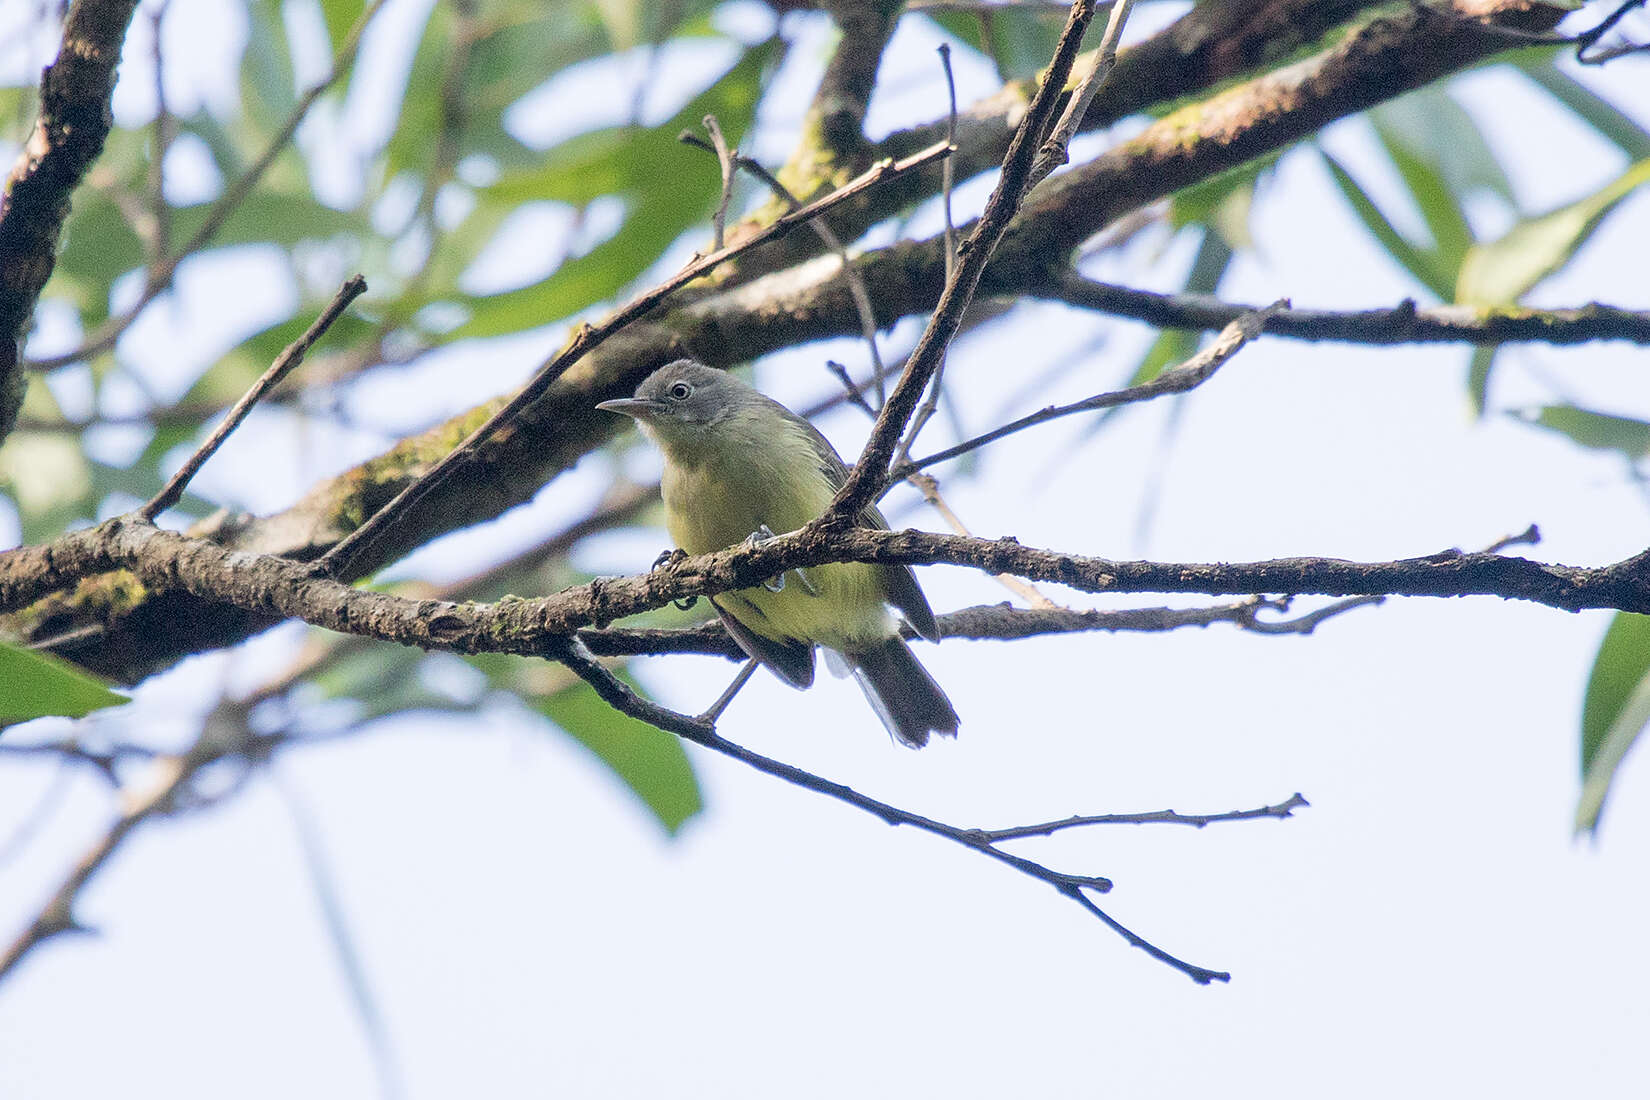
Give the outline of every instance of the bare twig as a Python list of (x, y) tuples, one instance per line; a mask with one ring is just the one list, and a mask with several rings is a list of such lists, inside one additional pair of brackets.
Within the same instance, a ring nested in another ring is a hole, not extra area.
[(719, 162), (721, 177), (721, 190), (719, 202), (713, 214), (713, 252), (721, 251), (725, 244), (725, 227), (727, 211), (731, 202), (736, 168), (735, 153), (730, 150), (719, 124), (714, 115), (706, 114), (702, 121), (711, 140), (713, 150)]
[(163, 22), (169, 6), (169, 0), (160, 0), (150, 15), (150, 22), (156, 113), (153, 125), (154, 150), (150, 166), (150, 199), (153, 222), (152, 233), (148, 235), (152, 269), (170, 249), (170, 205), (166, 199), (164, 168), (173, 135), (174, 122), (167, 104), (165, 84), (165, 63), (163, 45)]
[(158, 494), (138, 510), (138, 515), (151, 522), (162, 512), (176, 504), (191, 480), (241, 423), (263, 397), (301, 363), (308, 350), (368, 287), (361, 275), (355, 275), (345, 282), (325, 309), (297, 340), (286, 348), (235, 405), (219, 426), (173, 476)]
[[(1387, 596), (1358, 596), (1335, 601), (1325, 606), (1293, 618), (1284, 620), (1263, 620), (1256, 614), (1240, 625), (1244, 630), (1253, 633), (1271, 635), (1283, 635), (1290, 634), (1309, 635), (1325, 621), (1364, 606), (1377, 606), (1383, 604)], [(1262, 609), (1257, 606), (1256, 613)]]
[(537, 399), (581, 357), (623, 327), (650, 312), (669, 295), (723, 263), (784, 234), (873, 187), (945, 155), (949, 147), (941, 143), (901, 160), (884, 160), (838, 190), (780, 218), (747, 239), (691, 262), (674, 276), (615, 310), (598, 324), (580, 326), (559, 352), (551, 358), (517, 394), (417, 481), (410, 484), (367, 521), (321, 556), (312, 567), (319, 574), (348, 577), (355, 563), (399, 516), (445, 483), (460, 468), (475, 457), (481, 445), (503, 425), (510, 422)]
[[(862, 276), (852, 264), (845, 245), (824, 218), (816, 218), (810, 224), (822, 242), (837, 258), (859, 320), (861, 335), (867, 346), (873, 369), (873, 377), (879, 403), (885, 399), (884, 381), (886, 370), (880, 352), (877, 336), (878, 327), (869, 292)], [(764, 183), (785, 205), (788, 212), (795, 212), (803, 205), (784, 184), (753, 159), (740, 154), (734, 149), (731, 159), (737, 166), (749, 172)], [(722, 159), (723, 148), (707, 145), (689, 132), (683, 132), (678, 139), (695, 147), (708, 148)]]
[(924, 457), (896, 470), (896, 475), (920, 469), (961, 455), (1022, 430), (1073, 414), (1152, 400), (1163, 395), (1188, 392), (1206, 381), (1247, 343), (1263, 330), (1266, 319), (1287, 306), (1286, 299), (1240, 317), (1229, 324), (1215, 340), (1186, 361), (1164, 371), (1151, 381), (1122, 390), (1103, 393), (1065, 406), (1050, 406), (975, 437)]
[(80, 892), (132, 832), (150, 817), (166, 811), (174, 797), (202, 765), (190, 755), (160, 758), (141, 784), (127, 789), (122, 812), (100, 838), (78, 859), (44, 906), (0, 956), (0, 980), (4, 979), (35, 947), (49, 939), (67, 932), (85, 931), (74, 916), (73, 905)]
[[(917, 410), (894, 456), (894, 465), (899, 466), (909, 461), (910, 449), (937, 410), (941, 396), (947, 357), (942, 356), (935, 369), (924, 400)], [(944, 249), (944, 277), (948, 283), (956, 276), (957, 243), (952, 206), (954, 175), (953, 157), (948, 156), (942, 167), (942, 204), (944, 219), (943, 245)], [(957, 111), (955, 84), (951, 66), (949, 45), (943, 42), (938, 49), (948, 91), (947, 141), (955, 146)], [(937, 483), (930, 479), (928, 483), (937, 492)], [(912, 480), (921, 490), (922, 484)]]
[(1031, 170), (1029, 187), (1033, 186), (1069, 160), (1069, 145), (1090, 105), (1115, 65), (1118, 42), (1132, 8), (1133, 0), (1117, 0), (1112, 5), (1101, 43), (1091, 60), (1091, 67), (1072, 95), (1059, 119), (1045, 141)]
[(1213, 823), (1256, 819), (1269, 817), (1281, 819), (1291, 817), (1296, 809), (1309, 807), (1310, 803), (1298, 792), (1279, 804), (1249, 809), (1207, 814), (1185, 814), (1170, 809), (1130, 814), (1076, 815), (1055, 821), (990, 830), (977, 830), (980, 836), (993, 843), (1005, 840), (1046, 836), (1068, 829), (1113, 824), (1174, 824), (1202, 828)]
[(883, 407), (862, 453), (824, 516), (815, 523), (830, 528), (852, 523), (864, 507), (879, 496), (888, 481), (890, 459), (928, 383), (956, 333), (990, 259), (1020, 207), (1030, 180), (1030, 169), (1093, 12), (1093, 0), (1075, 0), (1050, 65), (1015, 134), (1003, 161), (999, 181), (963, 248), (964, 253), (946, 282), (930, 320), (907, 362), (906, 371)]
[(741, 689), (761, 666), (755, 658), (747, 658), (731, 683), (708, 708), (697, 717), (698, 722), (713, 726)]
[(1201, 983), (1229, 979), (1229, 975), (1183, 962), (1128, 931), (1099, 909), (1083, 891), (1109, 892), (1113, 883), (1103, 877), (1067, 874), (997, 848), (985, 834), (934, 820), (868, 796), (826, 778), (757, 753), (719, 736), (712, 722), (683, 715), (642, 698), (595, 659), (579, 640), (571, 639), (553, 656), (586, 682), (614, 709), (769, 775), (849, 805), (893, 825), (905, 825), (957, 843), (1004, 864), (1074, 899), (1132, 943)]
[[(1449, 305), (1421, 308), (1410, 298), (1394, 307), (1359, 311), (1281, 310), (1270, 316), (1263, 329), (1267, 334), (1309, 341), (1336, 341), (1380, 345), (1419, 343), (1464, 343), (1486, 346), (1525, 341), (1564, 345), (1612, 339), (1650, 345), (1650, 311), (1634, 311), (1596, 303), (1572, 309), (1489, 308)], [(1217, 329), (1258, 308), (1199, 294), (1163, 294), (1112, 285), (1069, 272), (1026, 288), (1031, 295), (1146, 322), (1160, 328)]]

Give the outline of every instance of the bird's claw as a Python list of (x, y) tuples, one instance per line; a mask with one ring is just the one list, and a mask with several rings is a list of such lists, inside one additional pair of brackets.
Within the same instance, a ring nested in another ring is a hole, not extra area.
[[(656, 570), (663, 566), (670, 565), (689, 556), (679, 548), (662, 551), (654, 561), (651, 568)], [(698, 596), (690, 596), (672, 600), (673, 605), (680, 610), (685, 611), (690, 610), (698, 603)]]
[[(744, 541), (746, 545), (756, 546), (776, 538), (775, 533), (765, 524), (760, 524)], [(802, 588), (809, 596), (818, 597), (819, 593), (803, 568), (793, 570)], [(784, 591), (786, 584), (785, 573), (762, 582), (762, 587), (776, 594)]]

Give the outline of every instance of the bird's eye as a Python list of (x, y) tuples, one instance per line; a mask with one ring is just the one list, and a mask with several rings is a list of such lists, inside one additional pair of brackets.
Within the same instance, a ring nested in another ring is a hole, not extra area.
[(671, 386), (668, 392), (673, 399), (680, 400), (685, 400), (692, 394), (692, 387), (685, 382), (677, 382)]

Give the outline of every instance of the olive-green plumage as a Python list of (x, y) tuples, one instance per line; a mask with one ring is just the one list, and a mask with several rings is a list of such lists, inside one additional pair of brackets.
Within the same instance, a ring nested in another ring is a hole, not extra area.
[[(848, 472), (829, 442), (809, 423), (736, 378), (689, 360), (678, 360), (649, 375), (631, 399), (603, 402), (599, 407), (632, 416), (665, 454), (662, 488), (668, 529), (680, 548), (695, 554), (720, 550), (752, 537), (793, 532), (823, 513)], [(932, 732), (954, 735), (959, 721), (950, 703), (901, 638), (887, 604), (898, 608), (920, 636), (937, 641), (939, 629), (909, 567), (841, 562), (795, 571), (766, 585), (718, 595), (711, 600), (741, 647), (794, 687), (809, 687), (814, 675), (813, 646), (822, 645), (843, 655), (891, 733), (906, 745), (922, 746)], [(873, 507), (859, 517), (863, 526), (887, 528), (886, 520)]]

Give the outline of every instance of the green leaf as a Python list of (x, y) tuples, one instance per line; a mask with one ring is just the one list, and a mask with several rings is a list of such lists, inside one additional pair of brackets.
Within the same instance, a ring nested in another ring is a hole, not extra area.
[(1487, 408), (1488, 390), (1492, 366), (1498, 347), (1492, 344), (1475, 348), (1471, 356), (1468, 378), (1468, 392), (1475, 418), (1482, 418)]
[(1650, 453), (1650, 424), (1640, 420), (1592, 411), (1569, 405), (1554, 405), (1532, 410), (1522, 410), (1508, 413), (1522, 422), (1558, 433), (1585, 447), (1618, 452), (1630, 459), (1638, 459)]
[(1386, 217), (1372, 199), (1338, 161), (1326, 152), (1319, 151), (1337, 186), (1365, 226), (1392, 258), (1418, 281), (1443, 300), (1450, 300), (1454, 280), (1443, 272), (1430, 254), (1420, 246), (1409, 241)]
[(1232, 249), (1251, 248), (1254, 242), (1248, 224), (1256, 190), (1261, 180), (1270, 174), (1282, 154), (1281, 151), (1261, 157), (1175, 192), (1170, 201), (1170, 223), (1177, 228), (1195, 224), (1203, 224), (1215, 229)]
[(109, 690), (103, 682), (63, 661), (0, 641), (0, 727), (44, 716), (81, 717), (95, 710), (130, 702), (129, 698)]
[(320, 0), (320, 6), (330, 45), (335, 55), (341, 47), (348, 34), (365, 10), (365, 0)]
[[(1182, 293), (1211, 295), (1216, 292), (1234, 256), (1233, 250), (1222, 235), (1211, 230), (1204, 233)], [(1162, 332), (1128, 381), (1129, 386), (1139, 385), (1157, 378), (1164, 370), (1185, 360), (1196, 352), (1200, 334), (1194, 331), (1170, 329)]]
[(426, 686), (419, 675), (427, 655), (416, 650), (379, 644), (360, 644), (358, 638), (338, 644), (306, 682), (319, 690), (325, 698), (353, 700), (359, 708), (355, 719), (362, 723), (386, 716), (412, 711), (472, 711), (474, 704), (455, 701), (452, 697)]
[(1516, 206), (1516, 198), (1508, 176), (1484, 138), (1476, 121), (1449, 93), (1443, 85), (1426, 86), (1373, 109), (1369, 115), (1384, 143), (1396, 143), (1428, 163), (1442, 176), (1450, 193), (1458, 199), (1482, 191), (1494, 194), (1510, 206)]
[(73, 437), (53, 432), (15, 431), (0, 449), (0, 488), (15, 500), (21, 522), (23, 539), (27, 544), (48, 541), (76, 520), (92, 518), (96, 506), (89, 463)]
[(240, 76), (241, 103), (246, 122), (252, 123), (261, 134), (272, 135), (285, 122), (297, 104), (296, 80), (291, 58), (291, 51), (280, 4), (273, 0), (252, 0), (246, 6), (249, 25)]
[(1650, 158), (1650, 132), (1614, 105), (1557, 67), (1555, 60), (1556, 52), (1517, 51), (1509, 56), (1527, 77), (1550, 94), (1560, 103), (1627, 154), (1634, 161)]
[(1612, 782), (1620, 764), (1650, 720), (1650, 616), (1619, 612), (1613, 619), (1601, 643), (1588, 681), (1581, 723), (1580, 759), (1583, 784), (1576, 814), (1576, 831), (1595, 832)]
[(1429, 255), (1435, 268), (1453, 279), (1474, 238), (1461, 207), (1437, 161), (1423, 150), (1408, 142), (1393, 128), (1383, 124), (1377, 115), (1375, 121), (1377, 136), (1402, 179), (1423, 219), (1434, 244)]
[(623, 223), (616, 233), (584, 254), (566, 261), (546, 278), (519, 288), (488, 296), (458, 295), (471, 311), (471, 317), (450, 335), (455, 339), (498, 335), (551, 323), (613, 295), (643, 273), (688, 228), (709, 216), (720, 196), (713, 159), (677, 141), (681, 129), (698, 126), (704, 114), (716, 114), (731, 143), (739, 141), (754, 117), (762, 76), (776, 48), (768, 43), (748, 50), (732, 68), (667, 122), (649, 129), (619, 128), (581, 135), (547, 152), (541, 168), (507, 175), (478, 194), (477, 215), (498, 204), (513, 208), (525, 201), (552, 199), (581, 205), (600, 195), (622, 195), (629, 203)]
[(1011, 6), (1004, 4), (991, 9), (968, 12), (925, 11), (925, 15), (956, 41), (992, 59), (1002, 80), (1024, 80), (1034, 77), (1048, 65), (1063, 28), (1065, 10), (1053, 7), (1039, 9), (1032, 5)]
[(1521, 221), (1499, 240), (1477, 244), (1467, 252), (1455, 288), (1455, 300), (1464, 304), (1499, 305), (1515, 303), (1534, 286), (1566, 265), (1612, 210), (1634, 190), (1650, 180), (1650, 158), (1636, 163), (1620, 176), (1589, 196), (1542, 216)]
[(703, 809), (702, 794), (691, 764), (679, 738), (613, 709), (582, 681), (564, 690), (530, 700), (530, 705), (588, 749), (622, 780), (653, 814), (668, 834), (675, 836), (683, 824)]

